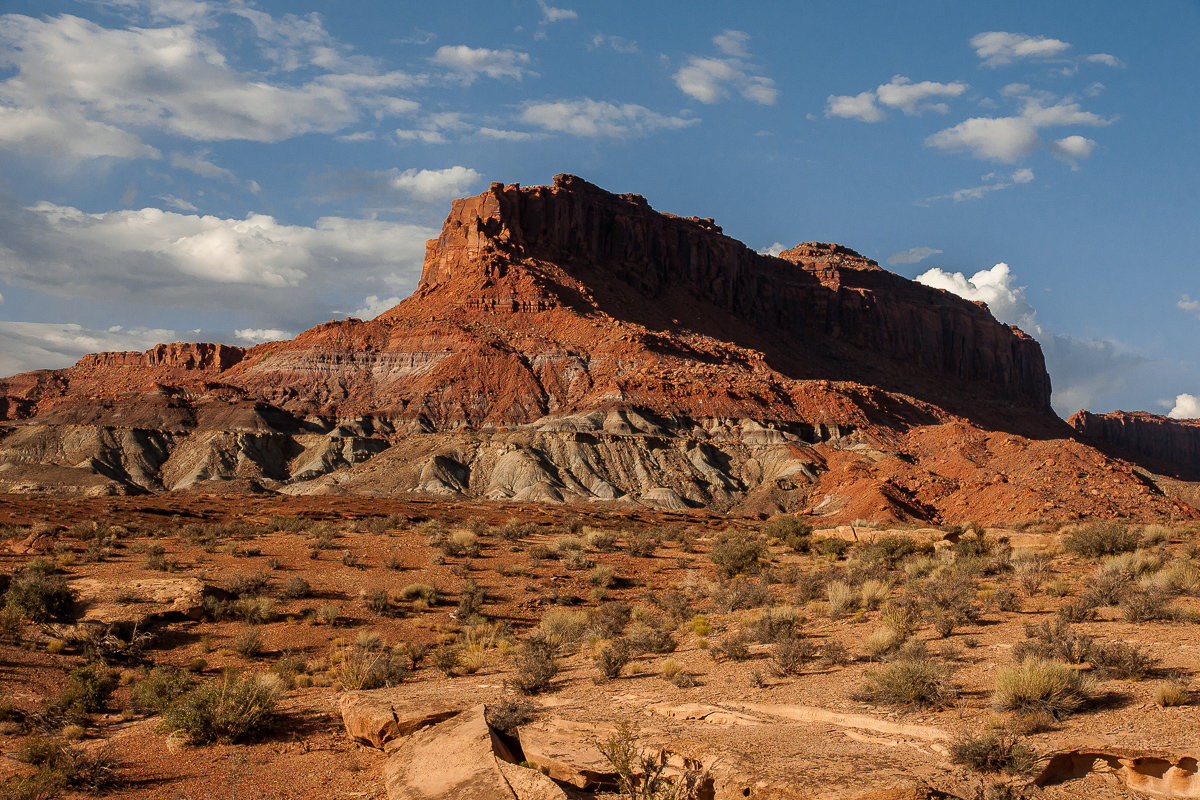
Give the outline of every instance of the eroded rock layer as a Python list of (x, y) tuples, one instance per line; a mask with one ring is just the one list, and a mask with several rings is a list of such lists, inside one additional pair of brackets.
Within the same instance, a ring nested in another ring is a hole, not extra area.
[(1068, 439), (1072, 431), (1049, 410), (1050, 384), (1037, 342), (994, 319), (985, 307), (904, 279), (840, 245), (807, 243), (772, 258), (749, 250), (708, 220), (657, 213), (638, 195), (612, 195), (574, 176), (557, 176), (553, 186), (524, 188), (495, 184), (480, 196), (456, 201), (439, 238), (429, 242), (418, 292), (373, 321), (351, 319), (320, 325), (291, 340), (245, 349), (209, 344), (163, 344), (148, 352), (89, 355), (69, 369), (26, 373), (0, 383), (0, 490), (112, 493), (196, 489), (217, 480), (238, 479), (266, 492), (374, 494), (416, 493), (559, 502), (629, 502), (660, 507), (744, 511), (805, 510), (833, 516), (944, 520), (1041, 515), (1190, 514), (1127, 465)]

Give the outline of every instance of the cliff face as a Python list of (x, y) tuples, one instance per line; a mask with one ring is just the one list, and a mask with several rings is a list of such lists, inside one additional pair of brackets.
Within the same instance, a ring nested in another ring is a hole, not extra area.
[(89, 355), (70, 369), (27, 373), (0, 383), (0, 491), (80, 491), (102, 493), (180, 490), (232, 478), (287, 493), (424, 494), (554, 502), (611, 502), (743, 512), (806, 511), (838, 519), (1010, 520), (1040, 516), (1193, 514), (1142, 479), (1133, 469), (1075, 441), (1049, 407), (1050, 386), (1037, 342), (992, 318), (984, 306), (905, 280), (839, 244), (804, 243), (773, 259), (724, 235), (712, 220), (661, 215), (637, 195), (614, 195), (572, 176), (557, 176), (553, 186), (523, 188), (496, 184), (479, 196), (456, 201), (439, 238), (429, 243), (418, 292), (373, 321), (345, 320), (318, 325), (292, 340), (247, 349), (205, 344), (164, 344), (146, 352)]
[(1094, 414), (1084, 409), (1069, 417), (1068, 423), (1082, 436), (1119, 449), (1122, 455), (1146, 462), (1167, 474), (1200, 480), (1200, 420), (1176, 419), (1140, 412), (1117, 411), (1109, 414)]
[[(542, 311), (566, 305), (587, 306), (600, 299), (604, 308), (629, 304), (629, 292), (650, 301), (660, 312), (639, 318), (669, 329), (680, 325), (722, 338), (710, 315), (715, 309), (747, 323), (755, 331), (752, 345), (762, 345), (771, 366), (792, 377), (854, 380), (901, 389), (920, 397), (973, 395), (973, 400), (1025, 406), (1049, 413), (1050, 383), (1038, 343), (1018, 330), (998, 323), (983, 307), (881, 270), (876, 263), (838, 245), (809, 243), (785, 252), (778, 258), (761, 255), (723, 234), (711, 219), (682, 218), (656, 212), (638, 195), (612, 195), (574, 176), (559, 175), (552, 186), (525, 188), (495, 184), (483, 195), (456, 201), (438, 240), (429, 243), (418, 297), (451, 296), (465, 309), (514, 312)], [(404, 318), (400, 307), (385, 318)], [(695, 314), (694, 301), (705, 307)]]

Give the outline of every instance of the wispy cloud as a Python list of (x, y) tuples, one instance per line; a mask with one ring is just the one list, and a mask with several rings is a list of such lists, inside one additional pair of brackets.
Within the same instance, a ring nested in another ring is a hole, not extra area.
[(677, 130), (699, 123), (699, 119), (663, 115), (636, 104), (618, 104), (584, 98), (579, 100), (567, 100), (527, 103), (521, 114), (521, 120), (549, 131), (568, 133), (583, 137), (631, 138), (665, 130)]
[(942, 254), (942, 250), (922, 246), (908, 249), (910, 250), (897, 252), (888, 257), (887, 263), (891, 265), (904, 264), (911, 264), (918, 263), (933, 255)]
[(431, 60), (434, 64), (447, 68), (453, 77), (465, 84), (470, 84), (481, 74), (494, 79), (509, 78), (519, 81), (525, 76), (536, 74), (527, 68), (532, 58), (526, 53), (507, 49), (503, 50), (493, 50), (485, 48), (472, 48), (465, 45), (446, 45), (438, 48)]
[(688, 56), (686, 65), (673, 74), (673, 79), (680, 90), (706, 105), (721, 102), (729, 97), (730, 91), (735, 91), (744, 98), (761, 105), (772, 105), (777, 101), (778, 93), (773, 80), (757, 73), (761, 70), (749, 63), (750, 54), (747, 48), (750, 36), (743, 31), (727, 30), (712, 39), (721, 55), (708, 57)]
[(1060, 55), (1072, 46), (1058, 39), (1007, 32), (992, 31), (978, 34), (971, 39), (970, 43), (985, 66), (997, 67), (1009, 64), (1022, 59), (1048, 59)]

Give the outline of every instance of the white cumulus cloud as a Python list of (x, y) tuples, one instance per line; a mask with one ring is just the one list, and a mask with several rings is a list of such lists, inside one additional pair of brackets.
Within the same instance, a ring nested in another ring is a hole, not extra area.
[(1175, 419), (1196, 419), (1200, 418), (1200, 397), (1186, 393), (1181, 393), (1176, 396), (1175, 404), (1166, 416)]
[(689, 56), (686, 65), (672, 75), (677, 87), (686, 94), (705, 104), (713, 104), (728, 98), (731, 90), (735, 91), (744, 98), (763, 105), (773, 105), (779, 95), (771, 79), (756, 73), (761, 71), (748, 62), (750, 55), (746, 47), (749, 41), (749, 34), (741, 31), (727, 30), (712, 39), (722, 55), (709, 57)]
[(935, 267), (914, 279), (922, 284), (947, 291), (969, 300), (986, 302), (994, 317), (1007, 324), (1015, 325), (1032, 334), (1039, 334), (1043, 331), (1036, 319), (1036, 312), (1026, 299), (1023, 287), (1013, 285), (1014, 278), (1007, 263), (999, 263), (989, 269), (978, 271), (968, 279), (962, 272), (949, 273)]
[(393, 296), (383, 299), (375, 295), (370, 295), (365, 298), (363, 307), (356, 310), (350, 316), (365, 320), (373, 319), (383, 312), (388, 310), (398, 304), (403, 299), (397, 296)]
[(880, 103), (886, 106), (899, 109), (907, 115), (918, 115), (925, 111), (933, 111), (937, 113), (948, 113), (948, 107), (942, 103), (926, 103), (932, 97), (947, 97), (952, 98), (960, 96), (968, 87), (966, 83), (941, 83), (929, 81), (914, 83), (907, 77), (897, 75), (887, 84), (880, 85), (876, 90), (876, 95)]
[(585, 98), (580, 100), (567, 100), (527, 103), (521, 114), (521, 120), (549, 131), (569, 133), (580, 137), (601, 137), (624, 138), (644, 135), (662, 130), (681, 129), (698, 123), (700, 119), (665, 116), (637, 104), (617, 104)]
[(1200, 300), (1193, 300), (1187, 294), (1183, 294), (1177, 302), (1177, 307), (1195, 315), (1200, 319)]
[(439, 47), (432, 59), (434, 63), (447, 68), (464, 83), (471, 84), (480, 73), (494, 79), (509, 78), (519, 81), (527, 74), (533, 74), (527, 67), (531, 60), (529, 54), (512, 50), (493, 50), (485, 48), (472, 48), (465, 45), (449, 46)]
[(887, 114), (875, 104), (876, 97), (874, 91), (868, 91), (852, 96), (846, 96), (828, 95), (825, 117), (837, 117), (853, 119), (858, 119), (865, 122), (877, 122), (887, 118)]
[(765, 248), (759, 249), (757, 252), (762, 255), (778, 256), (789, 247), (779, 242), (776, 242)]
[(1096, 141), (1079, 135), (1073, 135), (1049, 142), (1047, 146), (1053, 156), (1061, 160), (1070, 160), (1088, 158), (1096, 145)]
[[(0, 145), (24, 153), (80, 160), (104, 156), (124, 158), (159, 157), (157, 150), (141, 141), (138, 131), (153, 130), (202, 141), (243, 140), (275, 142), (305, 133), (333, 133), (357, 121), (365, 110), (386, 112), (393, 90), (415, 85), (420, 79), (398, 72), (380, 73), (371, 60), (347, 56), (314, 20), (282, 20), (250, 14), (259, 38), (251, 37), (254, 46), (286, 70), (302, 65), (314, 67), (322, 73), (303, 83), (285, 83), (275, 76), (238, 70), (207, 31), (217, 26), (219, 11), (248, 16), (235, 10), (199, 4), (190, 21), (158, 27), (106, 28), (94, 22), (66, 14), (38, 19), (16, 14), (0, 16), (0, 63), (12, 74), (0, 83)], [(292, 46), (307, 36), (301, 53)], [(294, 22), (290, 35), (278, 31)]]
[(930, 256), (943, 253), (942, 250), (922, 246), (908, 249), (910, 250), (897, 252), (888, 257), (887, 263), (891, 265), (919, 263)]
[(0, 376), (7, 376), (36, 369), (53, 369), (69, 367), (85, 354), (107, 351), (143, 351), (162, 343), (179, 341), (175, 330), (134, 328), (126, 330), (119, 326), (106, 330), (93, 330), (74, 323), (44, 323), (0, 321)]
[(971, 39), (970, 43), (985, 66), (994, 67), (1005, 65), (1021, 59), (1031, 58), (1040, 59), (1052, 58), (1069, 49), (1070, 45), (1060, 40), (1046, 37), (996, 31), (979, 33)]
[(286, 331), (275, 329), (238, 329), (234, 331), (234, 335), (239, 339), (252, 344), (257, 344), (274, 341), (280, 341), (294, 338), (294, 335)]
[(978, 158), (1014, 163), (1034, 152), (1041, 145), (1041, 139), (1030, 121), (1021, 117), (980, 118), (968, 119), (956, 125), (933, 134), (925, 139), (925, 144), (942, 150), (966, 152)]
[(149, 306), (240, 315), (238, 327), (295, 330), (328, 319), (333, 309), (353, 298), (414, 287), (419, 276), (426, 242), (438, 234), (435, 228), (377, 220), (322, 217), (311, 226), (287, 225), (267, 215), (252, 214), (241, 220), (147, 208), (92, 213), (44, 202), (22, 210), (0, 206), (0, 280), (37, 289), (51, 296), (135, 303)]

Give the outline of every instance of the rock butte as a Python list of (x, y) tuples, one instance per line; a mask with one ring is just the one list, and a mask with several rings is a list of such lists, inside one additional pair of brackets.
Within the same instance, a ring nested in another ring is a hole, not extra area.
[(319, 325), (294, 339), (245, 349), (213, 344), (164, 344), (144, 353), (94, 353), (68, 369), (25, 373), (0, 382), (0, 490), (102, 495), (183, 490), (249, 489), (297, 494), (428, 495), (560, 503), (613, 502), (741, 513), (808, 512), (831, 518), (947, 522), (1071, 516), (1196, 517), (1185, 490), (1122, 459), (1147, 458), (1161, 473), (1197, 458), (1196, 429), (1137, 414), (1137, 425), (1102, 423), (1083, 413), (1066, 424), (1050, 410), (1050, 384), (1039, 345), (1022, 331), (997, 322), (984, 305), (914, 283), (837, 244), (806, 243), (770, 258), (723, 234), (714, 221), (655, 212), (640, 195), (608, 193), (575, 176), (559, 175), (552, 186), (493, 185), (481, 195), (455, 201), (438, 240), (429, 241), (420, 285), (414, 295), (370, 322), (350, 319)]

